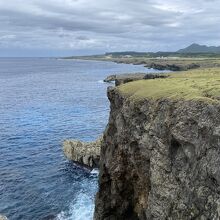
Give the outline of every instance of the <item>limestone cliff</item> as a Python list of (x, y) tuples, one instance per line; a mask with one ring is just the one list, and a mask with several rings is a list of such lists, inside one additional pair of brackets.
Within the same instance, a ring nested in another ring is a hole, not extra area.
[[(214, 219), (220, 219), (220, 106), (219, 101), (205, 101), (201, 99), (173, 99), (164, 97), (156, 98), (147, 98), (135, 101), (123, 93), (117, 88), (110, 88), (108, 91), (108, 97), (111, 103), (111, 111), (108, 125), (105, 132), (101, 149), (100, 171), (99, 182), (99, 190), (96, 197), (96, 204), (94, 218), (96, 220), (134, 220), (138, 219), (143, 220), (180, 220), (199, 219), (203, 220)], [(193, 89), (197, 89), (194, 84)]]

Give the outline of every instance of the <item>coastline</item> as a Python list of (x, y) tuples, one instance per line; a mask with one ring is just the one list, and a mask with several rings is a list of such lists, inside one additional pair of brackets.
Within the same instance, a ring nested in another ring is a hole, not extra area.
[(178, 57), (161, 57), (157, 58), (135, 57), (129, 57), (129, 58), (125, 56), (115, 57), (111, 57), (103, 55), (98, 55), (100, 56), (85, 56), (65, 57), (61, 59), (69, 60), (73, 59), (80, 60), (102, 61), (103, 61), (128, 64), (138, 65), (142, 65), (149, 69), (153, 68), (154, 69), (159, 70), (180, 71), (184, 71), (196, 69), (211, 68), (216, 67), (220, 67), (220, 59), (218, 58), (198, 58), (194, 57), (190, 58)]
[[(84, 167), (86, 167), (92, 170), (94, 168), (99, 168), (100, 164), (100, 157), (101, 147), (103, 144), (103, 135), (96, 140), (91, 142), (83, 142), (79, 140), (64, 140), (63, 144), (62, 145), (62, 149), (65, 156), (69, 161), (72, 161)], [(115, 87), (131, 82), (141, 80), (163, 79), (169, 77), (169, 74), (160, 73), (154, 74), (156, 73), (132, 73), (128, 74), (118, 74), (110, 75), (102, 81), (108, 83), (115, 82)]]

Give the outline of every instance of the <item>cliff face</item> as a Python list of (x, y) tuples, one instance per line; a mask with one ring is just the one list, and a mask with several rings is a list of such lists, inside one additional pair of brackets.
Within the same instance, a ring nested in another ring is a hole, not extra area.
[(220, 219), (220, 106), (219, 102), (187, 101), (176, 101), (169, 99), (162, 98), (155, 100), (147, 99), (137, 102), (132, 101), (128, 98), (121, 94), (117, 88), (108, 89), (108, 96), (111, 103), (111, 111), (108, 125), (104, 134), (104, 138), (101, 149), (101, 154), (99, 184), (99, 191), (96, 197), (96, 205), (94, 217), (95, 220), (131, 220), (139, 219), (144, 220), (148, 219), (152, 220), (156, 219), (160, 220), (167, 219), (171, 220), (208, 219)]

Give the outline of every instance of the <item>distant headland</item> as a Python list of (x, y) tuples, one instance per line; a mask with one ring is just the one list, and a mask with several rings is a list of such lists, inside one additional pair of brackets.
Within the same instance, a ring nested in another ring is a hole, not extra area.
[(220, 47), (200, 45), (194, 43), (187, 47), (174, 52), (137, 52), (133, 51), (117, 52), (110, 52), (103, 54), (99, 55), (81, 56), (77, 56), (65, 57), (62, 59), (72, 59), (91, 60), (106, 61), (110, 61), (118, 63), (122, 63), (138, 65), (143, 65), (148, 68), (151, 68), (161, 70), (182, 71), (192, 69), (201, 68), (205, 68), (220, 67)]

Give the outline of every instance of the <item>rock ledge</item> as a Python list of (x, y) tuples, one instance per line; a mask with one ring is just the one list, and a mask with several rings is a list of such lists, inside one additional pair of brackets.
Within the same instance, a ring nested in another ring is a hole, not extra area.
[(82, 142), (78, 140), (65, 140), (63, 144), (63, 150), (64, 154), (67, 158), (68, 159), (76, 162), (82, 165), (87, 166), (91, 168), (95, 168), (99, 167), (100, 151), (102, 141), (102, 137), (97, 140), (93, 142)]

